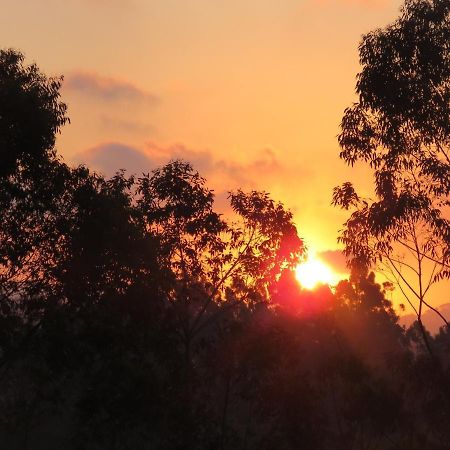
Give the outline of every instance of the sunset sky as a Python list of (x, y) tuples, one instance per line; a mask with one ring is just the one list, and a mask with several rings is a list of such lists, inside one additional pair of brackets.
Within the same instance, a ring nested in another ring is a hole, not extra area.
[(121, 167), (135, 173), (146, 172), (176, 156), (187, 159), (204, 175), (217, 194), (219, 205), (224, 203), (227, 191), (238, 187), (264, 189), (283, 202), (294, 212), (300, 235), (329, 261), (335, 255), (337, 233), (347, 214), (330, 206), (333, 186), (352, 179), (363, 191), (370, 192), (370, 179), (362, 166), (351, 170), (338, 158), (339, 150), (336, 138), (344, 108), (354, 101), (355, 76), (359, 69), (357, 48), (362, 34), (386, 25), (398, 16), (400, 2), (396, 0), (23, 0), (0, 0), (3, 12), (0, 21), (2, 47), (14, 47), (25, 53), (28, 62), (36, 61), (43, 71), (51, 75), (65, 74), (63, 98), (68, 104), (71, 121), (59, 139), (58, 149), (68, 163), (85, 163), (109, 175)]

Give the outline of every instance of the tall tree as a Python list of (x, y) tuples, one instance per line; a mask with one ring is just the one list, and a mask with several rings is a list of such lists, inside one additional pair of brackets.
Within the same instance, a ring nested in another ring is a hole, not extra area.
[(342, 120), (339, 141), (342, 148), (340, 157), (351, 166), (361, 160), (369, 164), (374, 174), (375, 199), (361, 199), (349, 182), (334, 190), (333, 203), (347, 209), (354, 209), (339, 238), (351, 263), (367, 267), (376, 263), (383, 265), (398, 284), (415, 310), (420, 324), (424, 305), (429, 305), (425, 299), (431, 285), (443, 278), (450, 278), (450, 224), (448, 213), (450, 186), (450, 3), (446, 0), (408, 0), (403, 7), (400, 17), (391, 25), (365, 35), (359, 48), (362, 68), (356, 86), (359, 101), (346, 109)]
[(49, 270), (55, 265), (62, 242), (61, 226), (71, 209), (67, 187), (71, 170), (57, 159), (54, 146), (56, 135), (67, 121), (66, 106), (60, 99), (61, 78), (50, 78), (44, 75), (35, 64), (26, 65), (22, 53), (12, 50), (0, 50), (0, 270), (0, 318), (5, 339), (1, 343), (2, 358), (0, 364), (4, 364), (17, 345), (17, 334), (22, 337), (35, 329), (42, 304), (41, 299), (50, 293), (53, 283)]

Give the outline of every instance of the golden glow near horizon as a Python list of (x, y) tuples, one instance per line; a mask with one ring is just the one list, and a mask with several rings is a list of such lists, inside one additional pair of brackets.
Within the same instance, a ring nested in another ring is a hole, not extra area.
[(320, 285), (325, 285), (334, 286), (346, 276), (334, 272), (331, 267), (319, 259), (315, 254), (311, 254), (306, 261), (298, 265), (295, 270), (295, 274), (296, 278), (303, 288), (310, 290), (312, 290)]

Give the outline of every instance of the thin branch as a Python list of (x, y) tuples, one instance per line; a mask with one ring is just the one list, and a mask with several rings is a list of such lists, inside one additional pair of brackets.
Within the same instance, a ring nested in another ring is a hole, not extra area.
[[(395, 280), (398, 287), (408, 303), (417, 315), (418, 315), (418, 311), (410, 300), (408, 296), (405, 292), (402, 286), (398, 277), (396, 277), (394, 273), (388, 265), (384, 264), (387, 269), (391, 273)], [(388, 278), (388, 280), (392, 282), (388, 277), (385, 273), (386, 278)]]
[(195, 318), (191, 328), (191, 332), (194, 331), (201, 318), (206, 311), (209, 305), (219, 290), (222, 285), (227, 279), (229, 277), (240, 261), (242, 256), (248, 249), (253, 239), (254, 235), (256, 231), (256, 228), (253, 228), (252, 232), (248, 241), (244, 249), (240, 252), (231, 266), (227, 272), (223, 276), (219, 281), (210, 294), (207, 299), (205, 303)]
[(411, 291), (419, 300), (420, 302), (420, 297), (418, 293), (417, 292), (405, 278), (401, 272), (398, 269), (392, 262), (388, 256), (387, 257), (387, 258), (391, 264), (395, 271), (401, 279), (405, 284)]
[(423, 295), (425, 298), (425, 296), (430, 288), (434, 283), (434, 276), (436, 271), (437, 265), (438, 267), (437, 263), (435, 263), (431, 272), (427, 286), (424, 291)]
[[(440, 261), (436, 259), (431, 256), (424, 253), (420, 252), (420, 255), (431, 261), (450, 269), (450, 265), (444, 262), (445, 261)], [(407, 248), (408, 248), (412, 251), (414, 251), (414, 248), (410, 247), (407, 243), (399, 239), (397, 239), (397, 242), (403, 245)]]
[(413, 271), (416, 275), (418, 275), (418, 271), (411, 265), (403, 261), (398, 259), (394, 259), (393, 257), (390, 257), (392, 261), (408, 268)]

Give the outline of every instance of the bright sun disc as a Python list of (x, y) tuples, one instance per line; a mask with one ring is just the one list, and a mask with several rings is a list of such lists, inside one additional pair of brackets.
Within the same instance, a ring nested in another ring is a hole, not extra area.
[(311, 257), (306, 261), (298, 265), (295, 270), (296, 279), (297, 279), (303, 288), (311, 290), (321, 284), (333, 286), (339, 281), (339, 276), (333, 272), (331, 268), (315, 257)]

